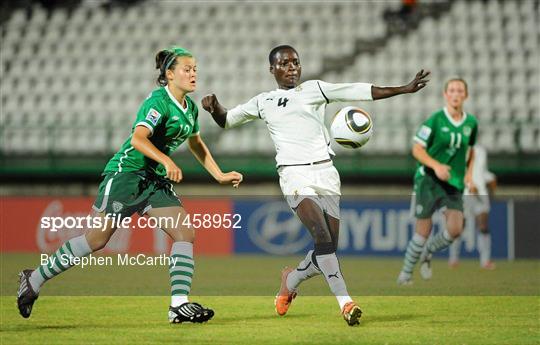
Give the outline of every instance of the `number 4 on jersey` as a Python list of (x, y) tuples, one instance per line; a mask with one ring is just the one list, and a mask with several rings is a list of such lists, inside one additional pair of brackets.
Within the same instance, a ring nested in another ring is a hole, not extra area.
[(286, 107), (286, 105), (289, 100), (288, 98), (279, 98), (278, 101), (278, 107), (281, 106)]

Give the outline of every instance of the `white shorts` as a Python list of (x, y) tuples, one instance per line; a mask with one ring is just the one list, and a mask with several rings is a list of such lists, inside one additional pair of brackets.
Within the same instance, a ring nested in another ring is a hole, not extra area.
[(316, 165), (296, 166), (288, 166), (280, 167), (278, 171), (280, 178), (280, 187), (291, 209), (295, 211), (301, 201), (306, 198), (310, 198), (318, 204), (324, 212), (337, 219), (340, 219), (339, 205), (341, 192), (340, 191), (340, 178), (337, 170), (331, 162)]
[(489, 213), (490, 209), (490, 200), (488, 195), (464, 195), (464, 209), (467, 211), (472, 212), (473, 215), (477, 216), (483, 213)]

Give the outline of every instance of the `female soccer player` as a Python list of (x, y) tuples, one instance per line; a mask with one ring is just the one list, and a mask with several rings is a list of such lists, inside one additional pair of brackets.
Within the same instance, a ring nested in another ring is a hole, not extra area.
[(282, 273), (281, 287), (275, 301), (276, 312), (280, 315), (285, 315), (297, 292), (297, 288), (301, 282), (322, 272), (332, 291), (337, 298), (343, 317), (349, 325), (359, 324), (361, 310), (348, 294), (335, 252), (337, 248), (339, 228), (339, 209), (340, 183), (339, 175), (332, 163), (333, 152), (330, 147), (330, 139), (324, 123), (325, 105), (331, 102), (369, 100), (382, 99), (400, 94), (416, 92), (426, 85), (429, 72), (420, 71), (409, 84), (398, 87), (379, 87), (363, 83), (341, 84), (332, 84), (316, 80), (312, 80), (299, 84), (301, 73), (300, 59), (296, 50), (287, 44), (272, 49), (269, 55), (270, 73), (273, 74), (278, 86), (276, 90), (259, 94), (246, 103), (229, 110), (223, 107), (213, 94), (203, 98), (202, 105), (213, 117), (217, 124), (223, 128), (231, 128), (256, 119), (261, 119), (266, 122), (277, 151), (276, 159), (282, 192), (290, 206), (310, 232), (314, 240), (314, 250), (309, 252), (296, 269), (285, 269)]
[[(170, 181), (178, 183), (182, 180), (182, 171), (169, 156), (176, 149), (186, 140), (192, 153), (212, 176), (221, 184), (231, 183), (237, 188), (242, 180), (242, 175), (236, 172), (222, 173), (199, 134), (198, 107), (187, 94), (195, 90), (197, 73), (195, 59), (189, 51), (180, 47), (172, 47), (158, 53), (156, 57), (156, 68), (160, 70), (157, 80), (158, 86), (142, 104), (139, 110), (130, 135), (121, 148), (108, 163), (103, 171), (104, 179), (100, 186), (98, 195), (93, 207), (95, 217), (99, 217), (106, 226), (102, 229), (90, 230), (85, 234), (67, 241), (51, 257), (48, 264), (39, 266), (34, 270), (27, 269), (21, 272), (18, 296), (18, 306), (21, 316), (28, 318), (43, 283), (71, 267), (73, 260), (60, 260), (64, 257), (83, 257), (105, 247), (116, 228), (105, 216), (128, 217), (136, 212), (161, 219), (185, 219), (187, 214)], [(212, 310), (188, 301), (194, 268), (193, 253), (194, 230), (180, 223), (176, 227), (168, 222), (163, 229), (173, 240), (171, 259), (173, 263), (169, 267), (171, 290), (171, 304), (168, 315), (170, 323), (193, 322), (206, 322), (215, 315)]]
[[(463, 111), (463, 105), (468, 96), (467, 84), (463, 79), (455, 78), (446, 82), (444, 89), (444, 97), (446, 101), (446, 107), (432, 114), (421, 126), (414, 137), (415, 143), (412, 150), (412, 154), (419, 163), (415, 177), (413, 203), (411, 204), (416, 218), (416, 231), (409, 243), (405, 255), (404, 264), (397, 281), (401, 285), (407, 285), (412, 283), (412, 274), (414, 266), (420, 257), (421, 265), (420, 272), (423, 279), (430, 279), (432, 275), (431, 262), (432, 253), (443, 249), (449, 246), (455, 238), (459, 236), (463, 230), (463, 201), (462, 196), (465, 185), (473, 193), (477, 192), (472, 181), (472, 168), (474, 161), (474, 146), (478, 129), (476, 117)], [(432, 214), (440, 208), (444, 209), (446, 220), (446, 229), (429, 238), (432, 227)]]
[[(477, 246), (480, 257), (480, 268), (488, 270), (494, 270), (496, 266), (491, 259), (491, 236), (488, 225), (490, 208), (490, 196), (495, 193), (496, 185), (496, 177), (492, 172), (488, 170), (487, 155), (487, 151), (483, 146), (476, 144), (474, 147), (474, 165), (472, 169), (472, 177), (474, 185), (478, 191), (476, 194), (472, 193), (466, 188), (464, 194), (465, 198), (464, 203), (465, 231), (474, 232), (474, 228), (478, 230), (477, 242)], [(459, 257), (461, 245), (461, 238), (457, 237), (449, 248), (449, 261), (448, 263), (451, 268), (456, 268), (459, 263)]]

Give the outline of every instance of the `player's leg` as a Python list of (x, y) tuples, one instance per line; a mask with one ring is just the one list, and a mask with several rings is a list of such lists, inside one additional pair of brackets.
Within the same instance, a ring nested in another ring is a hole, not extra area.
[[(328, 226), (334, 247), (334, 251), (337, 252), (339, 240), (339, 236), (340, 222), (339, 218), (335, 217), (328, 213), (324, 212), (325, 219)], [(342, 309), (342, 313), (345, 319), (350, 325), (359, 323), (358, 319), (361, 317), (362, 312), (359, 307), (355, 302), (348, 302)], [(335, 205), (335, 209), (339, 210), (339, 203)], [(334, 201), (334, 198), (328, 198), (330, 199)], [(330, 203), (335, 204), (335, 201)]]
[(463, 231), (464, 224), (463, 209), (463, 199), (462, 192), (450, 186), (438, 183), (434, 185), (434, 193), (440, 201), (439, 204), (442, 209), (445, 209), (446, 228), (436, 234), (428, 239), (420, 258), (420, 273), (423, 279), (431, 279), (432, 273), (431, 261), (433, 253), (444, 249), (450, 246), (454, 239), (460, 236)]
[(335, 251), (335, 246), (332, 240), (332, 236), (328, 226), (322, 209), (315, 201), (309, 198), (306, 198), (300, 202), (296, 213), (302, 222), (310, 232), (313, 238), (315, 243), (314, 247), (315, 263), (319, 268), (324, 276), (331, 290), (336, 297), (341, 310), (344, 311), (347, 305), (355, 307), (353, 320), (347, 320), (350, 325), (358, 323), (358, 319), (361, 314), (360, 309), (354, 303), (348, 292)]
[(461, 242), (461, 237), (457, 237), (450, 246), (449, 249), (449, 253), (448, 266), (451, 268), (457, 268), (459, 264), (459, 260), (461, 247), (462, 240)]
[(430, 215), (429, 218), (417, 218), (415, 228), (415, 232), (408, 244), (405, 254), (403, 265), (397, 281), (399, 285), (408, 285), (412, 283), (412, 273), (416, 264), (420, 257), (427, 239), (431, 233), (432, 225), (432, 220)]
[(101, 249), (105, 246), (116, 229), (113, 225), (113, 222), (105, 214), (93, 211), (92, 217), (96, 217), (94, 224), (103, 224), (100, 228), (92, 229), (81, 235), (73, 238), (67, 241), (55, 252), (48, 258), (47, 262), (39, 266), (34, 270), (26, 269), (19, 273), (18, 309), (21, 315), (26, 318), (30, 316), (34, 302), (38, 298), (41, 287), (45, 282), (49, 280), (72, 267), (75, 263), (74, 258), (79, 258), (87, 256), (91, 253)]
[[(314, 250), (310, 250), (305, 257), (294, 270), (289, 270), (286, 280), (287, 287), (289, 291), (295, 291), (302, 282), (320, 274), (321, 272), (317, 265)], [(334, 246), (334, 251), (337, 251), (339, 232), (339, 219), (331, 216), (324, 212), (324, 216), (327, 226), (330, 231), (330, 235)]]
[(478, 230), (478, 248), (480, 256), (480, 264), (482, 268), (486, 269), (491, 270), (495, 269), (495, 264), (491, 260), (491, 235), (489, 231), (488, 224), (489, 212), (482, 212), (477, 216), (476, 221), (477, 226)]
[[(184, 222), (188, 216), (184, 208), (180, 206), (171, 206), (167, 207), (152, 208), (147, 212), (148, 216), (156, 219), (162, 230), (172, 238), (173, 242), (170, 253), (170, 260), (169, 271), (171, 291), (171, 303), (169, 309), (169, 322), (173, 323), (190, 322), (205, 322), (211, 319), (214, 314), (213, 310), (204, 307), (197, 303), (189, 302), (188, 297), (191, 290), (192, 280), (195, 266), (193, 252), (193, 244), (195, 236), (194, 229), (186, 224), (189, 222)], [(156, 203), (155, 196), (153, 202)]]
[(428, 175), (415, 179), (414, 192), (411, 199), (411, 214), (416, 218), (415, 231), (407, 246), (404, 259), (403, 265), (397, 280), (398, 285), (408, 285), (412, 284), (412, 275), (414, 268), (420, 257), (427, 239), (431, 233), (432, 225), (432, 216), (438, 206), (438, 200), (440, 196), (434, 192), (437, 186), (432, 177)]
[[(314, 250), (310, 250), (294, 270), (290, 269), (283, 270), (287, 274), (286, 281), (287, 290), (296, 292), (297, 288), (302, 282), (322, 273), (315, 263), (316, 262)], [(338, 240), (339, 236), (339, 219), (331, 216), (324, 212), (325, 221), (330, 231), (331, 238), (334, 245), (334, 250), (337, 251)]]
[[(296, 269), (285, 267), (281, 273), (281, 282), (279, 290), (274, 301), (275, 309), (278, 315), (282, 316), (286, 314), (293, 300), (297, 294), (297, 288), (301, 282), (314, 276), (320, 274), (320, 270), (315, 266), (314, 261), (313, 250), (310, 250), (302, 261), (298, 264)], [(297, 209), (299, 202), (299, 192), (312, 183), (309, 173), (301, 173), (298, 167), (283, 167), (278, 170), (280, 177), (279, 183), (286, 200), (293, 211)]]
[(431, 261), (433, 253), (444, 249), (450, 246), (454, 240), (454, 239), (459, 237), (463, 231), (464, 218), (462, 210), (454, 209), (448, 209), (445, 211), (446, 223), (446, 228), (433, 236), (430, 237), (427, 242), (420, 258), (420, 273), (423, 279), (431, 279), (432, 273)]
[[(309, 172), (294, 176), (295, 186), (291, 189), (304, 191), (309, 194), (317, 195), (317, 199), (319, 202), (319, 207), (323, 210), (323, 214), (326, 225), (330, 232), (330, 236), (334, 247), (334, 251), (337, 250), (339, 231), (339, 211), (340, 189), (341, 184), (339, 174), (333, 165), (330, 164), (322, 167), (311, 168)], [(287, 276), (287, 288), (291, 291), (296, 291), (300, 283), (312, 277), (319, 275), (321, 272), (316, 262), (315, 251), (311, 249), (295, 270), (290, 271)], [(293, 209), (297, 209), (298, 205), (302, 200), (294, 200), (287, 199)], [(281, 176), (286, 180), (292, 180), (293, 178), (285, 174)], [(280, 183), (284, 182), (280, 179)], [(309, 176), (306, 180), (306, 175)], [(307, 189), (302, 188), (307, 186)]]
[[(477, 200), (475, 196), (470, 194), (466, 191), (464, 195), (463, 205), (464, 211), (464, 231), (474, 231), (476, 221), (475, 217), (478, 206)], [(449, 247), (449, 257), (448, 264), (450, 268), (456, 268), (459, 264), (459, 260), (462, 241), (460, 236), (455, 239)]]
[[(449, 259), (448, 264), (450, 268), (455, 268), (459, 265), (459, 261), (462, 241), (462, 234), (453, 240), (449, 247)], [(475, 222), (475, 218), (474, 213), (472, 209), (466, 209), (466, 212), (462, 215), (464, 216), (463, 231), (470, 231), (474, 232)]]
[(460, 236), (463, 231), (463, 226), (464, 222), (463, 213), (461, 210), (451, 209), (447, 209), (445, 212), (446, 224), (446, 228), (430, 238), (426, 244), (426, 251), (430, 254), (442, 250), (446, 248), (452, 243), (454, 239)]

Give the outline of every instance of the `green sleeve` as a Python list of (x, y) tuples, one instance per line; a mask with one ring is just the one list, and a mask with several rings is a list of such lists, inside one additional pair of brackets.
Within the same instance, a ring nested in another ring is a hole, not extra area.
[(428, 119), (423, 122), (416, 132), (414, 139), (417, 142), (421, 143), (425, 147), (430, 146), (432, 142), (435, 135), (435, 123), (434, 116), (430, 116)]
[(478, 128), (478, 124), (476, 122), (474, 126), (475, 127), (473, 127), (469, 141), (469, 146), (471, 146), (471, 147), (475, 145), (476, 141)]
[(142, 104), (138, 111), (136, 120), (133, 126), (133, 129), (138, 126), (144, 126), (150, 129), (152, 135), (154, 133), (154, 129), (164, 122), (164, 118), (167, 116), (165, 107), (158, 101), (154, 98), (148, 98)]

